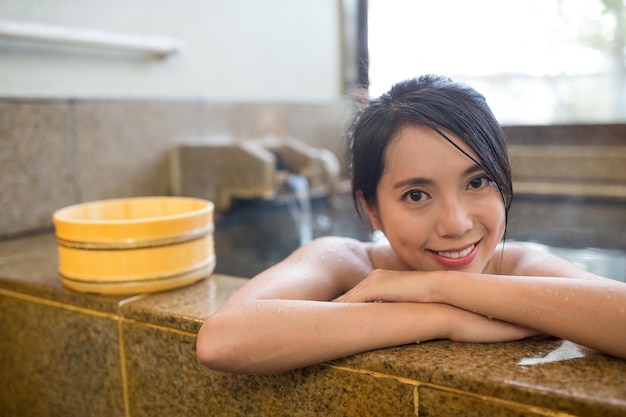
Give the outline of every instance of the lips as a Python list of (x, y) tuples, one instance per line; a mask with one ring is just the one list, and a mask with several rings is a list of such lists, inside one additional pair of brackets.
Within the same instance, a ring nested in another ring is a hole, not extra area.
[(454, 252), (437, 252), (438, 255), (444, 257), (456, 259), (464, 257), (471, 253), (471, 251), (475, 248), (475, 244), (472, 244), (472, 245), (463, 250)]
[(465, 247), (447, 251), (429, 251), (435, 260), (443, 266), (449, 268), (458, 268), (463, 267), (471, 263), (477, 255), (478, 242)]

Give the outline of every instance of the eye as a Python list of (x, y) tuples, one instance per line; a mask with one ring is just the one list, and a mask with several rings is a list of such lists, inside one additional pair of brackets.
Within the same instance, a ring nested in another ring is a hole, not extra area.
[(469, 181), (468, 188), (471, 189), (475, 189), (473, 190), (481, 189), (489, 185), (494, 182), (490, 178), (486, 176), (481, 176), (483, 177), (478, 177), (473, 179)]
[(426, 193), (422, 191), (418, 190), (409, 190), (409, 191), (404, 194), (403, 193), (402, 199), (406, 201), (414, 203), (421, 202), (428, 199), (429, 195)]

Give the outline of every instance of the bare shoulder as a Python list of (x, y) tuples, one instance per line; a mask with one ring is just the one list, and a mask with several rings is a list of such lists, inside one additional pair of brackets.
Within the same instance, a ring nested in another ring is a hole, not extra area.
[(519, 242), (506, 242), (497, 248), (486, 272), (507, 275), (532, 276), (560, 277), (579, 278), (598, 278), (598, 277), (563, 258), (553, 254), (543, 248), (531, 243)]
[(238, 293), (239, 297), (267, 298), (325, 300), (332, 300), (355, 285), (367, 276), (372, 271), (372, 267), (368, 252), (369, 243), (347, 238), (331, 236), (318, 238), (299, 248), (282, 261), (262, 272), (250, 280)]
[(364, 242), (353, 238), (334, 236), (324, 236), (315, 239), (306, 245), (302, 246), (298, 251), (323, 251), (333, 253), (337, 252), (342, 255), (350, 254), (361, 257), (367, 254), (367, 249), (369, 246), (369, 242)]
[(296, 251), (292, 256), (294, 262), (301, 262), (306, 265), (312, 263), (314, 267), (320, 271), (324, 271), (333, 275), (346, 276), (350, 281), (351, 277), (359, 281), (373, 270), (370, 254), (371, 243), (361, 241), (351, 238), (331, 236), (324, 236), (316, 239)]

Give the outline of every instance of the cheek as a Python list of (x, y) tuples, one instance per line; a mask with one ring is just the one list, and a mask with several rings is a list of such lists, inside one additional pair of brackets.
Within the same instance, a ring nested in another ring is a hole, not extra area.
[(421, 213), (418, 215), (414, 213), (409, 213), (398, 210), (393, 213), (388, 213), (388, 216), (384, 218), (384, 224), (386, 227), (385, 233), (388, 234), (388, 238), (394, 242), (398, 247), (409, 247), (413, 248), (423, 246), (432, 233), (432, 226), (434, 222), (427, 213)]
[(480, 199), (473, 201), (473, 211), (474, 219), (477, 223), (473, 226), (478, 227), (479, 225), (487, 230), (489, 234), (495, 238), (500, 239), (504, 234), (506, 226), (506, 212), (505, 207), (499, 192), (495, 191), (487, 195), (483, 195)]
[(498, 240), (502, 238), (506, 229), (506, 210), (502, 201), (499, 199), (491, 212), (492, 224), (495, 233), (497, 234)]

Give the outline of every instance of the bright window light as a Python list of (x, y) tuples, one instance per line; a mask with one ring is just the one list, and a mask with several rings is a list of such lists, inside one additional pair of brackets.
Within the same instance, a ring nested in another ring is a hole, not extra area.
[(397, 81), (425, 73), (437, 73), (468, 83), (484, 94), (499, 120), (506, 124), (534, 124), (626, 121), (626, 9), (624, 0), (529, 0), (519, 1), (487, 0), (369, 0), (368, 30), (370, 95), (377, 97)]

